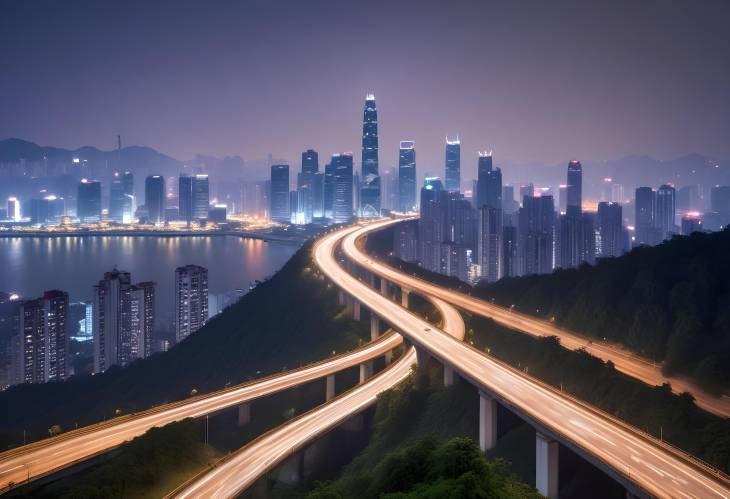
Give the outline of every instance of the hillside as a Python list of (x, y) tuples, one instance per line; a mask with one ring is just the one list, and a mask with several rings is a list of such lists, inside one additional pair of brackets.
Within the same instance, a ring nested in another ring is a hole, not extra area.
[(360, 338), (370, 337), (364, 325), (342, 316), (334, 289), (326, 286), (309, 266), (311, 246), (307, 245), (295, 254), (280, 271), (170, 351), (138, 361), (126, 368), (113, 368), (100, 375), (75, 377), (65, 382), (39, 385), (19, 385), (0, 394), (0, 450), (22, 443), (24, 430), (29, 441), (44, 437), (49, 427), (58, 424), (64, 429), (85, 425), (111, 417), (118, 409), (121, 414), (142, 410), (154, 405), (187, 397), (193, 388), (202, 393), (264, 375), (326, 358), (334, 350), (339, 352), (356, 346)]
[(619, 258), (601, 260), (596, 266), (583, 266), (577, 269), (556, 271), (552, 274), (503, 279), (496, 283), (475, 288), (474, 294), (507, 306), (513, 304), (521, 311), (546, 318), (554, 317), (558, 324), (593, 337), (621, 343), (644, 356), (659, 362), (663, 361), (666, 374), (681, 373), (696, 377), (703, 385), (723, 389), (730, 387), (730, 257), (730, 230), (710, 234), (696, 233), (688, 237), (677, 237), (656, 247), (640, 247)]

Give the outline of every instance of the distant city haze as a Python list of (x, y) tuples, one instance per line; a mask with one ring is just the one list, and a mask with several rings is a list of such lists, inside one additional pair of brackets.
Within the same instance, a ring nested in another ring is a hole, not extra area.
[(415, 140), (419, 171), (443, 175), (445, 136), (461, 136), (463, 179), (475, 178), (477, 150), (494, 149), (497, 165), (501, 159), (562, 165), (572, 158), (601, 161), (638, 153), (668, 160), (692, 153), (730, 159), (730, 36), (730, 3), (723, 1), (620, 0), (616, 2), (555, 1), (497, 2), (374, 1), (362, 2), (316, 1), (308, 2), (95, 2), (9, 1), (0, 6), (0, 63), (4, 69), (0, 84), (0, 138), (19, 137), (45, 145), (73, 148), (86, 145), (112, 150), (120, 133), (124, 145), (148, 145), (183, 161), (199, 153), (257, 159), (270, 153), (298, 165), (301, 151), (312, 147), (324, 158), (335, 152), (353, 151), (359, 172), (363, 98), (373, 91), (378, 101), (381, 170), (397, 165), (399, 140)]

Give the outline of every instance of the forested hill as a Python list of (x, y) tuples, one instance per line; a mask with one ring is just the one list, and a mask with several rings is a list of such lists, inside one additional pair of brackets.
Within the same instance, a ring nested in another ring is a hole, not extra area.
[(514, 304), (520, 311), (548, 318), (554, 317), (557, 323), (590, 336), (623, 343), (633, 350), (651, 359), (664, 362), (665, 373), (685, 373), (695, 377), (706, 386), (721, 389), (730, 388), (730, 230), (710, 234), (696, 233), (688, 237), (676, 237), (656, 247), (640, 247), (619, 258), (606, 259), (593, 266), (584, 265), (577, 269), (555, 271), (551, 274), (502, 279), (496, 283), (477, 287), (473, 293), (507, 306)]

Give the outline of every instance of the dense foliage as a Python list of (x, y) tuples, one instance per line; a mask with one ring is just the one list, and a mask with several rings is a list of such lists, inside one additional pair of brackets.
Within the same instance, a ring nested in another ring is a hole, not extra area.
[(554, 317), (557, 323), (590, 336), (622, 343), (648, 358), (663, 362), (666, 374), (681, 373), (692, 375), (707, 386), (726, 389), (730, 384), (730, 230), (710, 234), (696, 233), (687, 237), (676, 237), (656, 247), (640, 247), (619, 258), (601, 260), (597, 265), (557, 271), (551, 274), (504, 279), (496, 283), (475, 289), (475, 294), (505, 305), (515, 304), (518, 309), (544, 317)]
[(162, 402), (183, 399), (194, 389), (201, 393), (244, 381), (260, 375), (292, 368), (327, 357), (333, 350), (342, 351), (356, 346), (361, 338), (370, 338), (365, 324), (352, 321), (342, 314), (334, 288), (328, 286), (311, 265), (311, 246), (306, 246), (291, 258), (279, 272), (208, 323), (203, 328), (169, 351), (138, 361), (126, 368), (113, 368), (100, 375), (77, 376), (65, 382), (39, 385), (19, 385), (0, 394), (0, 450), (22, 443), (24, 430), (29, 441), (47, 436), (48, 428), (56, 424), (65, 430), (99, 421), (117, 415), (142, 410)]
[(367, 447), (346, 469), (337, 481), (320, 484), (307, 495), (308, 499), (363, 498), (405, 498), (416, 497), (433, 498), (450, 497), (454, 498), (501, 497), (540, 497), (532, 488), (518, 481), (511, 473), (508, 464), (501, 460), (487, 461), (474, 440), (476, 427), (477, 399), (470, 386), (458, 385), (445, 389), (433, 385), (416, 387), (414, 379), (380, 396), (376, 409), (374, 433)]

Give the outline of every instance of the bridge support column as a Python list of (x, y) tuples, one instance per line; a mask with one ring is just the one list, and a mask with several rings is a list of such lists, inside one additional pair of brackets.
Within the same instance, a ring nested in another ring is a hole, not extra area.
[(390, 350), (386, 352), (384, 357), (386, 366), (387, 365), (389, 365), (392, 363), (393, 357), (393, 352), (394, 351)]
[(371, 273), (369, 273), (369, 281), (371, 288), (374, 288), (375, 290), (375, 278), (376, 278), (375, 274)]
[(304, 452), (299, 451), (286, 460), (280, 467), (277, 477), (277, 481), (289, 485), (294, 485), (300, 482), (304, 473)]
[(388, 281), (381, 277), (380, 280), (380, 291), (383, 296), (388, 297)]
[(497, 439), (497, 401), (484, 392), (479, 392), (480, 399), (479, 404), (479, 441), (480, 449), (485, 452), (489, 450), (495, 446)]
[(238, 406), (238, 421), (237, 419), (238, 426), (243, 426), (249, 423), (251, 419), (251, 412), (250, 403), (243, 403)]
[(340, 289), (338, 292), (338, 304), (341, 305), (345, 305), (345, 297), (344, 292)]
[(373, 373), (373, 361), (372, 360), (361, 363), (359, 367), (360, 367), (359, 383), (361, 384), (365, 382), (368, 378), (372, 377)]
[(430, 357), (430, 355), (427, 351), (420, 347), (416, 346), (417, 364), (417, 371), (419, 375), (423, 374), (427, 372), (428, 361)]
[(558, 499), (558, 470), (559, 448), (559, 443), (551, 438), (536, 432), (536, 487), (538, 492), (549, 499)]
[(410, 291), (403, 289), (402, 288), (401, 295), (401, 306), (405, 308), (409, 308), (409, 299)]
[(380, 335), (380, 319), (375, 313), (371, 311), (370, 316), (370, 324), (371, 340), (377, 339)]
[(335, 374), (331, 374), (326, 377), (326, 401), (330, 401), (331, 399), (335, 397)]
[(353, 319), (359, 321), (361, 317), (361, 305), (359, 301), (354, 296), (352, 299), (352, 303)]
[(456, 375), (452, 367), (448, 366), (449, 365), (444, 364), (443, 368), (444, 374), (444, 386), (451, 386), (454, 384), (455, 380), (455, 375)]

